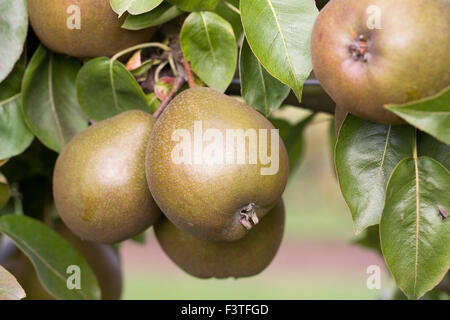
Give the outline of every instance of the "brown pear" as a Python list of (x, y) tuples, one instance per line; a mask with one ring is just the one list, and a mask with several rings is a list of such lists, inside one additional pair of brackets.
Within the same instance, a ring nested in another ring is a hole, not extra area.
[(153, 200), (147, 185), (145, 173), (145, 156), (147, 143), (154, 124), (154, 119), (150, 114), (140, 111), (129, 111), (95, 124), (73, 138), (66, 146), (58, 158), (54, 171), (53, 184), (53, 191), (56, 207), (65, 224), (77, 235), (84, 240), (105, 243), (114, 243), (128, 239), (142, 232), (154, 223), (160, 215), (160, 211)]
[(137, 31), (131, 31), (121, 28), (126, 16), (119, 17), (112, 9), (109, 0), (27, 0), (30, 21), (34, 31), (44, 45), (53, 51), (77, 57), (88, 57), (111, 56), (120, 51), (151, 39), (155, 29), (151, 28)]
[(314, 72), (324, 89), (338, 105), (343, 106), (353, 115), (369, 120), (385, 124), (398, 124), (404, 121), (385, 108), (386, 104), (402, 104), (434, 95), (450, 85), (450, 43), (449, 39), (450, 29), (450, 0), (331, 0), (320, 13), (314, 25), (311, 40), (311, 52)]
[(283, 237), (285, 219), (284, 202), (280, 200), (278, 204), (243, 238), (234, 242), (220, 242), (202, 241), (182, 231), (165, 218), (160, 219), (154, 228), (156, 236), (161, 246), (170, 259), (184, 271), (199, 278), (225, 278), (232, 277), (236, 278), (252, 276), (262, 272), (271, 262), (277, 253)]
[(278, 132), (265, 117), (246, 104), (212, 89), (199, 87), (182, 92), (173, 100), (157, 121), (151, 135), (147, 152), (146, 165), (147, 179), (153, 196), (158, 205), (171, 222), (184, 231), (202, 240), (219, 241), (234, 241), (243, 237), (279, 200), (286, 186), (289, 169), (287, 152)]

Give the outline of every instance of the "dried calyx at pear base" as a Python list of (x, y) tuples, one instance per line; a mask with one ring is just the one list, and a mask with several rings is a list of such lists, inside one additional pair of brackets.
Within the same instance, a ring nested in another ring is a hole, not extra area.
[(53, 191), (56, 207), (62, 219), (69, 228), (82, 239), (102, 243), (115, 243), (135, 236), (147, 229), (158, 219), (161, 213), (154, 201), (148, 188), (145, 173), (145, 157), (148, 140), (155, 121), (151, 115), (142, 111), (127, 111), (112, 118), (95, 124), (76, 136), (67, 144), (57, 160), (54, 172), (53, 183)]
[(276, 206), (243, 238), (234, 242), (203, 241), (179, 229), (166, 218), (161, 219), (156, 223), (154, 228), (157, 239), (167, 256), (178, 266), (187, 273), (200, 278), (225, 278), (232, 277), (236, 278), (253, 276), (263, 271), (271, 262), (277, 253), (283, 237), (285, 218), (284, 202), (280, 200)]
[[(199, 87), (181, 92), (168, 106), (159, 118), (152, 131), (149, 142), (146, 160), (146, 170), (148, 183), (154, 199), (169, 220), (182, 230), (202, 240), (213, 241), (236, 241), (243, 237), (277, 204), (286, 186), (289, 169), (288, 156), (283, 142), (279, 136), (278, 132), (266, 118), (249, 106), (212, 89)], [(242, 137), (241, 143), (233, 134)], [(235, 141), (229, 146), (229, 141)], [(199, 144), (203, 146), (198, 150)]]
[(133, 46), (150, 40), (156, 29), (151, 28), (135, 31), (130, 31), (122, 28), (126, 15), (119, 17), (112, 9), (109, 0), (28, 0), (27, 3), (30, 20), (33, 30), (44, 45), (53, 51), (76, 57), (88, 57), (111, 56), (120, 51)]
[(450, 85), (450, 61), (449, 57), (450, 47), (449, 35), (450, 29), (450, 1), (446, 0), (395, 0), (332, 0), (321, 11), (314, 25), (311, 41), (311, 51), (314, 73), (326, 91), (340, 107), (344, 108), (350, 113), (362, 118), (385, 124), (398, 124), (403, 122), (399, 117), (385, 108), (385, 104), (401, 104), (434, 95)]

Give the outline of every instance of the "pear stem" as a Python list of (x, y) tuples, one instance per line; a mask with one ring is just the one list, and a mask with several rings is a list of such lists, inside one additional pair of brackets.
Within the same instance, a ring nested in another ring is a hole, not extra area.
[(122, 56), (134, 51), (141, 49), (143, 49), (153, 47), (159, 48), (165, 51), (170, 51), (171, 49), (167, 46), (161, 43), (153, 42), (149, 43), (145, 43), (138, 45), (134, 46), (119, 52), (112, 57), (111, 60), (114, 61), (121, 57)]
[(230, 9), (239, 15), (241, 14), (240, 10), (231, 4), (227, 1), (224, 1), (224, 4)]
[(183, 65), (185, 69), (186, 74), (188, 82), (189, 88), (195, 88), (196, 86), (195, 79), (190, 65), (188, 61), (184, 59), (183, 60)]
[(155, 112), (153, 116), (156, 120), (163, 112), (175, 95), (185, 82), (184, 78), (180, 76), (179, 76), (175, 78), (174, 85), (172, 89), (169, 93), (167, 97), (163, 100), (160, 106)]
[(155, 72), (154, 78), (155, 84), (158, 82), (160, 77), (159, 78), (160, 73), (162, 70), (163, 69), (167, 66), (168, 63), (169, 65), (169, 61), (164, 61), (166, 62), (161, 63), (157, 68)]

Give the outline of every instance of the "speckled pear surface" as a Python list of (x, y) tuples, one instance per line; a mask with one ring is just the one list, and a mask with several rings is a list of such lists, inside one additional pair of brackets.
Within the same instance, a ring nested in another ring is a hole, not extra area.
[[(287, 152), (281, 138), (277, 136), (276, 141), (280, 147), (278, 152), (273, 151), (273, 156), (278, 157), (279, 164), (277, 172), (269, 176), (261, 174), (261, 169), (270, 165), (264, 165), (259, 161), (255, 164), (250, 164), (248, 152), (244, 163), (207, 163), (205, 159), (206, 149), (213, 144), (213, 140), (207, 141), (206, 134), (209, 128), (225, 137), (227, 130), (255, 130), (258, 134), (258, 140), (262, 141), (259, 129), (266, 129), (268, 133), (275, 128), (265, 117), (244, 103), (209, 88), (195, 88), (184, 91), (173, 100), (157, 121), (151, 135), (147, 152), (146, 165), (147, 180), (154, 199), (171, 222), (184, 231), (202, 240), (225, 241), (234, 241), (243, 237), (249, 230), (242, 223), (243, 213), (250, 204), (251, 210), (258, 218), (262, 218), (279, 200), (286, 186), (289, 168)], [(193, 143), (188, 149), (192, 156), (193, 162), (174, 162), (173, 153), (182, 140), (174, 139), (174, 133), (181, 129), (187, 130), (191, 137), (195, 136), (195, 122), (201, 122), (205, 140), (203, 154), (199, 154)], [(238, 154), (237, 142), (234, 149), (219, 149), (225, 154)], [(266, 145), (270, 155), (275, 148), (269, 137)], [(204, 160), (200, 164), (195, 162), (196, 155)], [(256, 222), (251, 219), (250, 224)]]
[(338, 105), (343, 106), (352, 114), (373, 121), (386, 124), (395, 124), (404, 122), (393, 113), (384, 108), (385, 103), (401, 104), (433, 95), (450, 85), (450, 40), (450, 1), (446, 0), (332, 0), (323, 9), (316, 20), (311, 39), (311, 49), (314, 72), (323, 87)]
[(224, 278), (233, 277), (238, 278), (252, 276), (262, 272), (271, 262), (277, 253), (283, 237), (285, 220), (285, 213), (283, 201), (282, 200), (243, 238), (234, 242), (213, 242), (200, 240), (182, 231), (165, 218), (158, 221), (154, 228), (156, 236), (162, 248), (171, 260), (187, 273), (200, 278)]
[[(44, 45), (53, 51), (77, 57), (87, 57), (110, 56), (124, 49), (150, 40), (155, 29), (151, 28), (137, 31), (131, 31), (121, 28), (126, 16), (119, 17), (112, 9), (109, 0), (28, 0), (28, 10), (31, 23), (34, 31)], [(80, 29), (73, 29), (72, 25), (77, 21), (73, 19), (79, 11), (80, 17)]]
[(145, 155), (147, 143), (155, 120), (151, 115), (141, 111), (128, 111), (112, 118), (98, 123), (79, 134), (70, 141), (58, 158), (55, 168), (53, 182), (53, 191), (56, 207), (61, 217), (69, 228), (83, 240), (105, 243), (113, 243), (128, 239), (142, 232), (154, 223), (160, 215), (160, 211), (153, 200), (147, 185), (145, 174)]

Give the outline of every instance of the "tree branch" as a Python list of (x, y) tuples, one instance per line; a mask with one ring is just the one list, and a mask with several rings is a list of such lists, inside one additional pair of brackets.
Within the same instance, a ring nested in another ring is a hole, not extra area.
[(155, 112), (153, 116), (156, 120), (163, 112), (175, 95), (185, 82), (184, 78), (181, 76), (179, 76), (175, 78), (174, 85), (168, 96), (163, 100), (160, 106)]
[[(325, 91), (320, 85), (318, 81), (314, 79), (305, 81), (302, 100), (301, 104), (291, 90), (291, 92), (283, 104), (288, 105), (296, 106), (307, 109), (317, 112), (322, 112), (330, 114), (334, 114), (335, 110), (335, 103), (328, 95)], [(232, 95), (241, 95), (240, 80), (235, 78), (227, 91), (227, 94)]]

